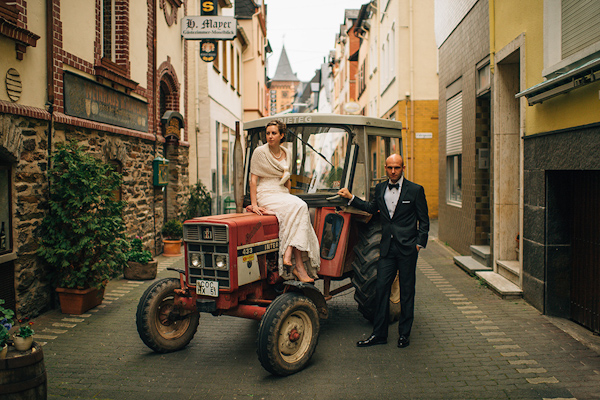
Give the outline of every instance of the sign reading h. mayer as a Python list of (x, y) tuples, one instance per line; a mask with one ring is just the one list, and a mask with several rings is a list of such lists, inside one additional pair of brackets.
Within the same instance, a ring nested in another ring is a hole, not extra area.
[(181, 19), (181, 33), (184, 39), (190, 39), (194, 40), (209, 39), (232, 40), (236, 37), (237, 29), (236, 19), (234, 17), (222, 16), (187, 16)]

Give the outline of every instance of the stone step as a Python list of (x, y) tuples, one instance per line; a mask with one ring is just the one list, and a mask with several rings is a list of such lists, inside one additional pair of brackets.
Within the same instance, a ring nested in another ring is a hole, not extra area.
[(497, 260), (496, 262), (498, 267), (497, 270), (498, 274), (506, 278), (515, 284), (519, 285), (520, 276), (521, 272), (521, 265), (519, 261), (513, 260)]
[(477, 261), (485, 265), (486, 266), (491, 267), (491, 251), (489, 245), (471, 245), (470, 250), (473, 258)]
[(487, 285), (497, 294), (504, 299), (518, 298), (522, 298), (522, 289), (518, 286), (504, 277), (495, 272), (487, 271), (476, 271), (476, 276), (484, 280)]
[(471, 256), (454, 256), (454, 263), (460, 267), (472, 276), (474, 276), (477, 271), (489, 271), (493, 270), (489, 267), (476, 260)]

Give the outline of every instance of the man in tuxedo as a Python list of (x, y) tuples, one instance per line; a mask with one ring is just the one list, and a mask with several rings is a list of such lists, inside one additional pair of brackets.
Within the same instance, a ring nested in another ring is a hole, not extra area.
[(428, 208), (423, 187), (407, 180), (403, 175), (404, 165), (401, 155), (393, 154), (386, 159), (385, 168), (389, 180), (378, 184), (373, 198), (370, 202), (366, 202), (352, 195), (345, 187), (337, 192), (342, 197), (350, 199), (349, 204), (371, 214), (379, 212), (382, 229), (382, 235), (380, 245), (380, 258), (377, 266), (376, 303), (373, 332), (369, 338), (357, 342), (358, 348), (387, 343), (389, 316), (389, 300), (391, 288), (397, 272), (399, 273), (401, 312), (398, 328), (399, 334), (398, 347), (403, 348), (409, 346), (409, 339), (414, 318), (414, 309), (416, 266), (419, 251), (427, 245), (429, 226)]

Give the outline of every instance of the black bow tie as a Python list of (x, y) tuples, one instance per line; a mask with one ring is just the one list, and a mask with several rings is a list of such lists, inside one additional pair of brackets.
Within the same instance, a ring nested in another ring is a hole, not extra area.
[(397, 189), (399, 189), (399, 183), (392, 184), (388, 183), (388, 187), (390, 190), (394, 188)]

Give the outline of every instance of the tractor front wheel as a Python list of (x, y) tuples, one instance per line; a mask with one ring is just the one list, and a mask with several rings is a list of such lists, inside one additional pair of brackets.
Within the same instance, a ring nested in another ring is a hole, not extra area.
[(147, 346), (158, 353), (167, 353), (182, 349), (191, 341), (199, 325), (199, 311), (190, 312), (179, 308), (174, 304), (175, 290), (181, 287), (177, 278), (166, 278), (153, 283), (143, 294), (138, 305), (136, 315), (136, 325), (140, 337)]
[(266, 370), (275, 375), (284, 376), (290, 375), (303, 369), (310, 359), (316, 348), (320, 329), (318, 312), (316, 306), (309, 298), (298, 293), (289, 292), (281, 295), (272, 302), (261, 320), (258, 333), (258, 357), (261, 364)]

